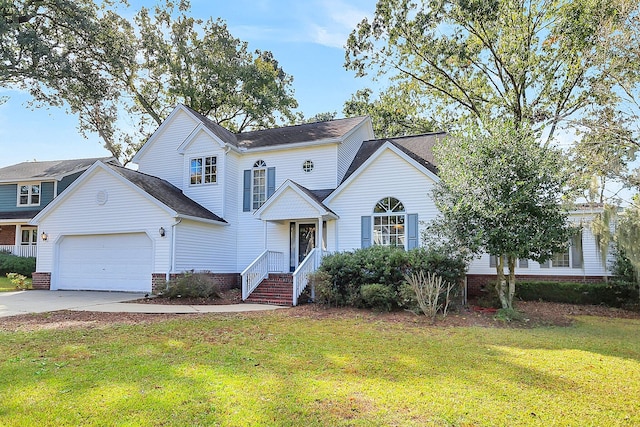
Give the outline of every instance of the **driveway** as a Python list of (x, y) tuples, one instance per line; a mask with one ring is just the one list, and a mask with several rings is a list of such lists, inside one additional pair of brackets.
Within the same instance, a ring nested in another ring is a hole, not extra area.
[(83, 291), (52, 291), (30, 290), (29, 291), (7, 292), (0, 292), (0, 317), (4, 317), (30, 313), (38, 313), (62, 310), (79, 310), (97, 308), (102, 305), (124, 302), (143, 298), (145, 294), (141, 293), (109, 292)]
[(126, 303), (126, 302), (143, 298), (145, 293), (108, 292), (86, 291), (50, 291), (31, 290), (15, 292), (0, 292), (0, 318), (30, 313), (38, 313), (62, 310), (106, 312), (155, 313), (207, 313), (260, 311), (280, 309), (285, 307), (260, 304), (206, 305), (171, 305)]

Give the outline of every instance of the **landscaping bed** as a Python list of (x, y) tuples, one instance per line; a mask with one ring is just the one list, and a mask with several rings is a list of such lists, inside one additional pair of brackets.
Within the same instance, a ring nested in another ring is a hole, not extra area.
[[(384, 322), (443, 327), (461, 327), (470, 326), (504, 328), (529, 328), (543, 326), (570, 326), (574, 320), (574, 316), (596, 316), (612, 318), (623, 318), (640, 319), (640, 313), (621, 309), (602, 306), (562, 304), (534, 301), (522, 302), (517, 303), (517, 309), (523, 312), (525, 320), (508, 322), (497, 320), (491, 311), (477, 309), (473, 305), (456, 313), (451, 313), (444, 319), (439, 315), (434, 323), (424, 316), (405, 311), (388, 312), (375, 312), (370, 310), (349, 308), (328, 308), (311, 303), (276, 311), (275, 315), (296, 318), (327, 319), (359, 319), (371, 322)], [(263, 313), (219, 314), (153, 314), (58, 311), (49, 313), (23, 315), (3, 318), (0, 324), (0, 329), (5, 331), (74, 328), (74, 327), (97, 328), (119, 324), (140, 324), (160, 322), (182, 316), (188, 318), (207, 316), (241, 316), (250, 317), (265, 315)], [(163, 300), (153, 299), (146, 303), (160, 303), (193, 304), (198, 301)], [(227, 299), (225, 304), (236, 299)], [(232, 298), (233, 292), (227, 298)]]

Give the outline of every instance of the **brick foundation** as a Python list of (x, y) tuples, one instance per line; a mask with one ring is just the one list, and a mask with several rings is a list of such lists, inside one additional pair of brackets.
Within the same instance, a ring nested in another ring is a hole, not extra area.
[(32, 289), (37, 290), (50, 290), (51, 278), (51, 272), (33, 272), (32, 275)]
[[(241, 277), (239, 273), (218, 273), (204, 272), (199, 274), (205, 274), (211, 278), (214, 282), (220, 286), (220, 290), (239, 289), (241, 286)], [(166, 287), (166, 273), (152, 273), (152, 293), (156, 294), (163, 291)], [(174, 280), (185, 273), (170, 274), (170, 280)]]
[[(530, 281), (545, 282), (562, 282), (585, 283), (600, 283), (604, 282), (609, 278), (601, 276), (569, 276), (547, 275), (516, 275), (516, 282)], [(472, 298), (480, 296), (484, 294), (488, 286), (494, 286), (497, 279), (497, 275), (467, 275), (467, 288), (468, 296)]]

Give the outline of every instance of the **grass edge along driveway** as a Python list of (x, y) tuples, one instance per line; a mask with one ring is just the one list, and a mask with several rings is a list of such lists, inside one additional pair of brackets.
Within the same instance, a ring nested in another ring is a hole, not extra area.
[(181, 316), (171, 320), (148, 324), (93, 327), (89, 324), (65, 329), (0, 333), (0, 426), (111, 425), (115, 426), (198, 425), (254, 426), (397, 425), (475, 426), (518, 425), (629, 425), (640, 425), (640, 320), (581, 317), (574, 326), (525, 329), (462, 327), (443, 328), (364, 319), (353, 316), (341, 319), (315, 319), (292, 316), (293, 311), (242, 315)]

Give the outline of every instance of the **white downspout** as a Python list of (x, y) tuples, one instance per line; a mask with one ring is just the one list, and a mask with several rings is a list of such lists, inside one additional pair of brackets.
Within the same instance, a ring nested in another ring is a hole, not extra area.
[(166, 274), (166, 279), (167, 283), (169, 282), (171, 273), (175, 272), (175, 258), (176, 236), (176, 232), (177, 228), (176, 227), (182, 220), (182, 218), (178, 218), (176, 222), (171, 225), (171, 238), (170, 257), (169, 264), (170, 270)]

